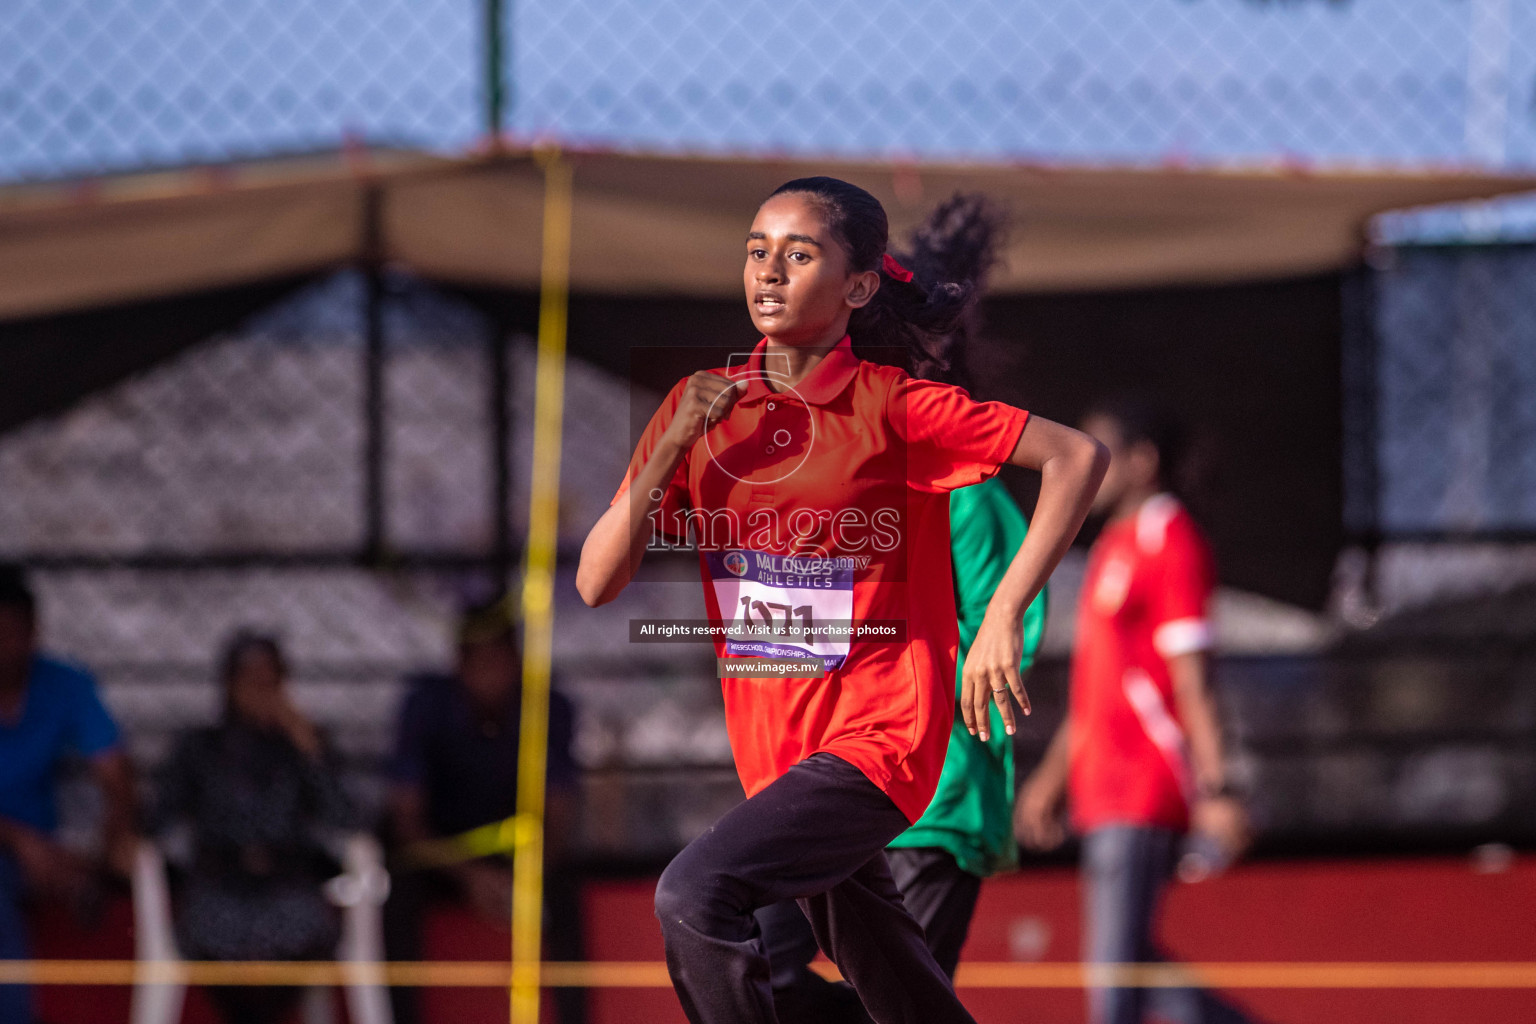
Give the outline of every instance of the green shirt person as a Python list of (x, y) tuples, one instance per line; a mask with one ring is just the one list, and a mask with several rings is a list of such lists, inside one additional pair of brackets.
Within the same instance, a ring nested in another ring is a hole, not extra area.
[[(971, 735), (957, 712), (937, 792), (923, 815), (887, 848), (886, 855), (906, 907), (923, 928), (927, 942), (939, 966), (953, 978), (984, 877), (1016, 865), (1018, 851), (1013, 834), (1014, 764), (1012, 740), (1003, 730), (1000, 712), (992, 707), (993, 722), (985, 742)], [(960, 698), (960, 672), (991, 598), (1026, 533), (1027, 520), (1000, 480), (995, 478), (950, 493), (951, 547), (959, 638), (955, 698)], [(793, 902), (770, 906), (756, 912), (763, 943), (772, 965), (771, 981), (778, 1018), (785, 1024), (818, 1024), (823, 1021), (867, 1022), (863, 1007), (850, 987), (827, 982), (808, 968), (818, 949), (807, 920)], [(1021, 673), (1032, 665), (1044, 632), (1047, 598), (1043, 589), (1024, 614)]]
[[(1012, 827), (1015, 773), (1012, 740), (1003, 731), (1000, 713), (992, 707), (993, 725), (985, 742), (971, 736), (957, 714), (939, 785), (927, 810), (911, 828), (892, 843), (888, 852), (894, 877), (902, 887), (908, 908), (928, 928), (902, 881), (908, 855), (891, 856), (896, 851), (939, 850), (948, 854), (960, 870), (979, 879), (1017, 865), (1017, 850)], [(1025, 517), (1000, 480), (994, 479), (952, 492), (950, 500), (951, 544), (959, 634), (956, 688), (958, 700), (960, 672), (990, 600), (1027, 528)], [(1044, 589), (1023, 616), (1023, 673), (1032, 665), (1043, 636), (1047, 601)], [(953, 975), (955, 961), (938, 956), (940, 965)], [(963, 919), (968, 926), (971, 911), (967, 908)], [(964, 941), (963, 927), (957, 940)]]

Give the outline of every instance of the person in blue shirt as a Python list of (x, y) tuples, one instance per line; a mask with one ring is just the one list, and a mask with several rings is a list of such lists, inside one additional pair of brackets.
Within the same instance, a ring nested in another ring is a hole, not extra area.
[[(0, 564), (0, 959), (24, 959), (28, 956), (23, 906), (32, 898), (78, 902), (89, 890), (96, 868), (54, 840), (58, 819), (54, 786), (69, 756), (85, 759), (105, 798), (103, 857), (106, 866), (126, 876), (131, 869), (135, 840), (131, 774), (116, 726), (100, 700), (94, 678), (86, 671), (38, 652), (36, 601), (19, 566)], [(24, 1024), (32, 1020), (30, 991), (22, 985), (0, 986), (0, 1022)]]

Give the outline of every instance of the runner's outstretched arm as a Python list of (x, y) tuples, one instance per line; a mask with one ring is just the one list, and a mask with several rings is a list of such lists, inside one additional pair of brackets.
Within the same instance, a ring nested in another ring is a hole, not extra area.
[(1009, 460), (1011, 464), (1040, 471), (1041, 490), (1029, 530), (993, 597), (963, 667), (961, 711), (968, 730), (985, 741), (989, 722), (988, 705), (997, 702), (1008, 735), (1016, 731), (1015, 713), (1007, 695), (1011, 692), (1027, 715), (1031, 707), (1018, 669), (1022, 650), (1021, 615), (1045, 583), (1078, 532), (1109, 465), (1108, 448), (1086, 434), (1038, 416), (1030, 417)]

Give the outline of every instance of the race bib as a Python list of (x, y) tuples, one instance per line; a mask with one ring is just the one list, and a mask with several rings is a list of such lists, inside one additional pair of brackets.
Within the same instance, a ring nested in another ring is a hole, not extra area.
[(840, 668), (848, 654), (853, 605), (853, 567), (848, 559), (781, 556), (746, 549), (704, 554), (723, 624), (729, 628), (725, 647), (728, 656), (820, 658), (827, 673)]

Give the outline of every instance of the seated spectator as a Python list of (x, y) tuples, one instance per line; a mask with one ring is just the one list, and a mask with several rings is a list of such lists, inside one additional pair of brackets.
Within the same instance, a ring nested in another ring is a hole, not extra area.
[[(287, 670), (278, 641), (268, 636), (241, 632), (229, 641), (220, 660), (225, 709), (220, 723), (182, 735), (160, 776), (153, 823), (162, 835), (178, 825), (190, 827), (191, 848), (183, 871), (176, 880), (176, 928), (182, 955), (192, 960), (333, 960), (340, 935), (340, 913), (324, 898), (323, 882), (341, 871), (322, 843), (323, 831), (356, 827), (355, 815), (341, 785), (336, 759), (321, 733), (291, 703), (285, 685)], [(208, 992), (229, 1024), (282, 1021), (292, 1011), (300, 990), (286, 987), (213, 987)]]
[[(0, 959), (24, 959), (28, 956), (23, 908), (28, 899), (56, 900), (81, 906), (90, 894), (100, 866), (126, 877), (131, 872), (134, 850), (132, 779), (128, 761), (121, 748), (118, 730), (99, 698), (95, 681), (88, 672), (37, 652), (37, 605), (22, 571), (14, 565), (0, 565)], [(61, 847), (53, 837), (58, 822), (54, 787), (67, 754), (84, 758), (104, 796), (102, 865), (92, 865), (76, 853)], [(24, 986), (0, 985), (0, 1022), (26, 1024), (32, 1020), (30, 991)]]
[[(481, 826), (502, 822), (516, 813), (521, 702), (521, 653), (506, 600), (470, 609), (462, 618), (458, 634), (457, 673), (413, 677), (399, 714), (394, 753), (389, 766), (389, 829), (397, 854), (386, 918), (386, 940), (390, 960), (421, 960), (421, 920), (426, 904), (434, 898), (457, 900), (499, 927), (510, 927), (512, 876), (509, 858), (501, 854), (458, 861), (443, 868), (422, 869), (417, 851)], [(576, 960), (583, 956), (576, 886), (565, 858), (574, 817), (577, 774), (571, 753), (574, 715), (571, 703), (559, 693), (550, 694), (545, 843), (546, 946), (552, 958)], [(579, 989), (559, 989), (555, 997), (561, 1024), (580, 1024), (585, 1018), (585, 993)], [(421, 1018), (414, 990), (395, 988), (395, 1024), (413, 1024)]]

